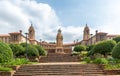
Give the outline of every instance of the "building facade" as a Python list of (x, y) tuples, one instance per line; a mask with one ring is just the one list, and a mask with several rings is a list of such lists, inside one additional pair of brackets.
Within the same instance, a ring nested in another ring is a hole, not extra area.
[(120, 36), (120, 35), (111, 35), (107, 33), (103, 32), (98, 32), (96, 29), (95, 34), (96, 35), (90, 34), (90, 30), (87, 24), (86, 25), (83, 31), (83, 39), (80, 41), (70, 43), (66, 44), (63, 43), (63, 39), (64, 39), (62, 34), (62, 30), (60, 29), (58, 29), (58, 32), (56, 36), (56, 43), (50, 43), (43, 41), (37, 41), (35, 38), (35, 30), (32, 24), (31, 24), (28, 30), (28, 34), (27, 34), (28, 36), (27, 37), (22, 34), (22, 30), (21, 30), (18, 32), (12, 32), (8, 34), (0, 34), (0, 41), (2, 41), (9, 44), (13, 43), (14, 44), (18, 44), (26, 42), (26, 39), (29, 44), (40, 45), (48, 52), (46, 53), (64, 53), (62, 54), (66, 53), (70, 53), (72, 52), (72, 48), (77, 45), (91, 45), (95, 44), (100, 41), (106, 40), (110, 40), (118, 36)]

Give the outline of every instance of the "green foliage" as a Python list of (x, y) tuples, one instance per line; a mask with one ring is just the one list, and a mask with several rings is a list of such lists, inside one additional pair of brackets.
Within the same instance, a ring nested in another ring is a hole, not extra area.
[(13, 53), (10, 47), (8, 47), (10, 46), (5, 43), (1, 42), (0, 43), (0, 63), (7, 62), (11, 61), (13, 58)]
[(99, 53), (95, 53), (93, 56), (95, 57), (93, 58), (103, 58), (104, 56), (103, 55)]
[(46, 51), (45, 51), (43, 47), (42, 49), (42, 47), (38, 45), (34, 45), (35, 47), (35, 49), (36, 47), (39, 52), (39, 55), (45, 56), (46, 55)]
[(25, 50), (21, 45), (17, 44), (11, 44), (8, 46), (10, 46), (13, 52), (14, 56), (19, 56), (24, 55), (25, 52), (23, 51)]
[(19, 59), (21, 58), (17, 58), (15, 59), (8, 64), (13, 65), (20, 65), (27, 64), (29, 61), (25, 58), (23, 58)]
[(110, 61), (108, 62), (110, 63), (105, 65), (105, 69), (109, 70), (113, 70), (120, 69), (120, 59), (116, 59), (112, 58), (107, 60)]
[(6, 67), (19, 65), (28, 64), (29, 62), (30, 61), (25, 58), (15, 58), (17, 59), (13, 59), (11, 62), (1, 63), (2, 66)]
[(0, 71), (12, 71), (12, 68), (2, 67), (0, 67)]
[(107, 41), (102, 41), (96, 44), (93, 49), (92, 48), (93, 53), (99, 53), (105, 56), (106, 55), (110, 53), (115, 45), (116, 45), (116, 42), (112, 40), (105, 40)]
[(33, 45), (29, 45), (27, 48), (27, 50), (25, 50), (27, 54), (27, 56), (39, 56), (39, 52)]
[(90, 45), (86, 47), (86, 51), (91, 51), (95, 45)]
[(80, 51), (80, 56), (83, 57), (87, 56), (88, 51), (87, 53), (87, 51), (82, 51), (81, 53)]
[(87, 63), (91, 63), (91, 58), (89, 57), (85, 57), (83, 60)]
[(120, 42), (113, 48), (112, 53), (112, 57), (114, 58), (118, 58), (119, 60), (120, 56)]
[(112, 59), (108, 59), (110, 65), (111, 64), (115, 64), (113, 65), (120, 63), (120, 60), (118, 59), (110, 58)]
[[(26, 43), (22, 43), (20, 44), (22, 47), (26, 47)], [(29, 45), (29, 44), (28, 43), (28, 45)]]
[(86, 49), (87, 48), (83, 45), (79, 45), (74, 47), (74, 51), (77, 52), (85, 51)]
[(93, 63), (98, 64), (108, 64), (108, 63), (107, 59), (103, 58), (95, 58), (97, 59), (93, 60)]
[(114, 64), (116, 65), (108, 64), (106, 66), (105, 64), (105, 69), (108, 70), (116, 70), (120, 69), (120, 64)]
[(120, 36), (118, 36), (112, 39), (117, 42), (115, 43), (118, 43), (120, 40)]
[(71, 56), (76, 55), (80, 55), (80, 53), (78, 52), (72, 52)]
[[(36, 45), (37, 47), (35, 47), (35, 45), (27, 44), (27, 47), (26, 47), (26, 43), (21, 43), (20, 45), (22, 46), (25, 48), (25, 52), (27, 54), (27, 56), (39, 56), (39, 50), (41, 50), (41, 48), (40, 48)], [(43, 54), (43, 52), (41, 54)], [(40, 49), (38, 50), (38, 49)]]
[(91, 49), (89, 52), (88, 50), (87, 56), (91, 56), (95, 54), (94, 53)]

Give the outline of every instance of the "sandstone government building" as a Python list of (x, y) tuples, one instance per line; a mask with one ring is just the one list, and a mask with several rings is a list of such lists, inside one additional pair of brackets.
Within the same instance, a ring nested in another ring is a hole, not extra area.
[(56, 43), (50, 43), (42, 41), (37, 41), (35, 38), (35, 30), (32, 24), (31, 24), (28, 30), (28, 36), (29, 37), (25, 38), (27, 37), (22, 34), (22, 30), (21, 30), (18, 32), (12, 32), (8, 34), (0, 34), (0, 40), (6, 43), (12, 44), (10, 43), (18, 44), (26, 42), (26, 38), (27, 40), (29, 44), (40, 45), (48, 52), (46, 53), (71, 53), (72, 51), (72, 47), (76, 46), (77, 45), (81, 45), (79, 44), (84, 45), (91, 45), (103, 40), (110, 40), (117, 36), (120, 36), (118, 35), (111, 35), (107, 33), (103, 32), (98, 32), (96, 29), (95, 34), (95, 35), (90, 34), (90, 30), (88, 26), (87, 27), (87, 23), (85, 26), (83, 32), (83, 39), (80, 41), (75, 42), (66, 44), (63, 44), (63, 39), (64, 39), (62, 34), (62, 30), (60, 29), (58, 29), (58, 32), (56, 38)]

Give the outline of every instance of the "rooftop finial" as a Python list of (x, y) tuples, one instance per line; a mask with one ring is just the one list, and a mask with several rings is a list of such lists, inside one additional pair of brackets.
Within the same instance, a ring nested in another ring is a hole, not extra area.
[(58, 32), (62, 33), (61, 32), (61, 29), (59, 27)]

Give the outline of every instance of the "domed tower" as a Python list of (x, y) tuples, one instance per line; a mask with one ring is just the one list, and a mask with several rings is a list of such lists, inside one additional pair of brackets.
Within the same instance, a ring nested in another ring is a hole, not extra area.
[(31, 27), (30, 25), (28, 32), (30, 32), (28, 34), (28, 38), (31, 39), (35, 40), (35, 31), (33, 25), (31, 23)]
[(90, 31), (88, 25), (87, 27), (87, 23), (86, 25), (83, 32), (84, 32), (83, 39), (84, 40), (88, 40), (90, 37)]
[(59, 29), (58, 32), (56, 39), (57, 45), (56, 43), (57, 47), (62, 47), (63, 45), (63, 37), (61, 33), (61, 29)]

